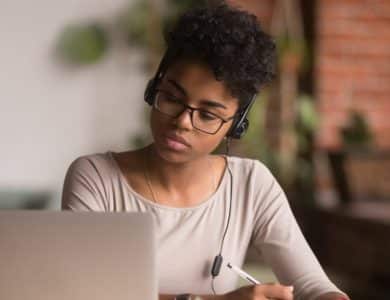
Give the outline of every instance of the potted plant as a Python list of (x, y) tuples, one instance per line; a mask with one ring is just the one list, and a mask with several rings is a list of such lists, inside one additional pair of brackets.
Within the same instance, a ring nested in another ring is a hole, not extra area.
[(371, 151), (372, 147), (372, 134), (368, 124), (363, 113), (352, 109), (349, 113), (349, 118), (345, 126), (341, 127), (339, 131), (342, 143), (341, 149), (337, 150), (329, 151), (328, 155), (334, 181), (336, 191), (338, 194), (340, 203), (343, 204), (349, 203), (352, 199), (351, 182), (351, 177), (346, 166), (346, 161), (357, 154), (367, 153)]

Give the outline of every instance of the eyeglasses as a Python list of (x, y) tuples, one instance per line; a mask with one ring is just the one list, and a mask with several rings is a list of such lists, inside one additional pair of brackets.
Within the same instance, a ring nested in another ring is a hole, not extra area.
[(176, 118), (180, 115), (186, 110), (190, 110), (191, 122), (193, 127), (198, 130), (208, 134), (216, 134), (220, 129), (224, 123), (228, 122), (233, 119), (234, 119), (235, 115), (229, 118), (225, 119), (215, 114), (203, 109), (198, 108), (194, 108), (184, 103), (174, 96), (168, 92), (161, 90), (157, 90), (156, 96), (153, 105), (154, 108), (160, 112), (166, 115)]

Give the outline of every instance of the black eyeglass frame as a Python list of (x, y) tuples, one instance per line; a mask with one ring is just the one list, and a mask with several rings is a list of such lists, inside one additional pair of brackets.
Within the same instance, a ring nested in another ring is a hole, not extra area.
[[(238, 114), (239, 113), (236, 113), (232, 116), (226, 119), (216, 114), (200, 108), (196, 108), (184, 103), (178, 98), (174, 96), (170, 93), (166, 91), (160, 89), (156, 89), (155, 95), (153, 103), (153, 108), (154, 108), (159, 112), (165, 115), (176, 118), (182, 114), (185, 110), (190, 110), (191, 123), (193, 127), (194, 128), (202, 132), (207, 134), (214, 135), (221, 129), (224, 124), (234, 119)], [(194, 125), (193, 117), (193, 113), (194, 111), (198, 111), (205, 112), (219, 119), (221, 122), (219, 126), (214, 132), (210, 132), (200, 129)], [(176, 115), (171, 115), (164, 112), (159, 109), (157, 102), (158, 96), (157, 98), (158, 93), (163, 93), (167, 94), (177, 101), (178, 103), (179, 104), (183, 106), (183, 110), (182, 110)]]

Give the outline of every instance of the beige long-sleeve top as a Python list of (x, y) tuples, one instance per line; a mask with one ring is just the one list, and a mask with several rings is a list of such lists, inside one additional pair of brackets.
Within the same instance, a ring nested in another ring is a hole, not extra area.
[[(341, 292), (327, 277), (307, 243), (293, 215), (283, 190), (265, 165), (256, 160), (233, 157), (226, 157), (231, 173), (226, 169), (220, 184), (213, 195), (196, 206), (185, 208), (177, 208), (160, 205), (145, 198), (132, 189), (121, 172), (111, 151), (79, 157), (73, 161), (68, 170), (64, 182), (61, 207), (75, 211), (148, 212), (154, 215), (157, 226), (157, 253), (159, 288), (159, 293), (174, 294), (186, 292), (197, 294), (212, 294), (210, 269), (215, 256), (219, 253), (223, 234), (228, 219), (229, 207), (231, 200), (231, 217), (222, 252), (224, 262), (219, 276), (215, 278), (215, 289), (218, 294), (235, 289), (237, 285), (237, 275), (225, 266), (228, 261), (240, 267), (243, 263), (248, 247), (252, 246), (256, 248), (266, 263), (272, 268), (280, 283), (294, 286), (294, 299), (312, 300), (322, 293), (333, 291)], [(232, 198), (229, 192), (232, 187)]]

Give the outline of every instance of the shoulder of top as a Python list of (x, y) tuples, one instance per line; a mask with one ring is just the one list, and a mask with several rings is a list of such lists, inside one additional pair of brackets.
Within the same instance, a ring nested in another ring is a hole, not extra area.
[(111, 155), (107, 152), (105, 153), (94, 153), (80, 156), (73, 160), (69, 167), (70, 169), (85, 170), (92, 168), (96, 170), (101, 170), (102, 168), (106, 169), (111, 167), (109, 160), (110, 159), (109, 155)]
[(250, 173), (262, 173), (266, 175), (271, 175), (272, 177), (272, 174), (269, 168), (262, 162), (256, 159), (241, 157), (233, 156), (229, 156), (228, 158), (229, 164), (232, 168), (233, 169), (237, 171), (242, 171)]
[(262, 162), (260, 160), (251, 158), (234, 156), (230, 156), (228, 157), (229, 165), (230, 165), (234, 167), (241, 168), (258, 169), (256, 170), (270, 172), (269, 168)]

